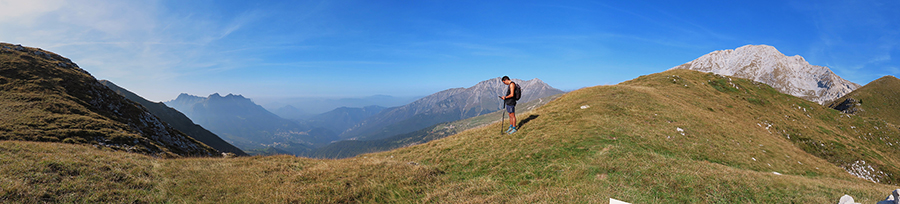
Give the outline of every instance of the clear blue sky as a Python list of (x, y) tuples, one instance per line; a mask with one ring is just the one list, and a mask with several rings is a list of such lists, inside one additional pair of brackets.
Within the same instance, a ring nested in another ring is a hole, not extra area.
[(900, 1), (612, 1), (374, 1), (368, 0), (280, 1), (124, 1), (0, 0), (0, 41), (47, 49), (70, 58), (99, 79), (108, 79), (151, 100), (161, 101), (174, 99), (181, 92), (199, 95), (236, 93), (249, 97), (353, 97), (380, 94), (400, 96), (421, 96), (449, 88), (471, 86), (479, 81), (504, 75), (524, 79), (539, 78), (557, 88), (568, 90), (597, 85), (614, 84), (643, 75), (660, 72), (716, 50), (731, 49), (748, 44), (765, 44), (774, 46), (786, 55), (801, 55), (814, 65), (826, 66), (850, 81), (865, 84), (884, 75), (899, 75)]

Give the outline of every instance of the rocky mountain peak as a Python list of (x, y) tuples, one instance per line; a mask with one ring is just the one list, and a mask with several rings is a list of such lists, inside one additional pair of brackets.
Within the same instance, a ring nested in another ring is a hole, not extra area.
[(712, 52), (687, 63), (671, 68), (675, 69), (686, 69), (713, 73), (750, 79), (767, 84), (783, 93), (792, 95), (822, 104), (838, 98), (851, 92), (861, 86), (835, 75), (828, 67), (811, 65), (800, 55), (786, 56), (774, 47), (767, 45), (746, 45), (733, 50), (721, 50)]

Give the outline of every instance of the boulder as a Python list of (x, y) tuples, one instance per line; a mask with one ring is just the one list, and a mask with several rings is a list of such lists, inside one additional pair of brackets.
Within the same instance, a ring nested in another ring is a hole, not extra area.
[(854, 200), (851, 196), (844, 194), (840, 199), (838, 203), (839, 204), (858, 204), (860, 203), (856, 203)]
[(849, 98), (836, 105), (835, 104), (833, 108), (842, 112), (842, 113), (849, 114), (854, 114), (859, 112), (862, 111), (861, 105), (862, 101), (853, 98)]

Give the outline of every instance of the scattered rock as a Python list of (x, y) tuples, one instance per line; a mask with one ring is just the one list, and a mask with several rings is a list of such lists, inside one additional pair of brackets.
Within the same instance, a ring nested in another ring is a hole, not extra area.
[(861, 106), (862, 101), (857, 99), (852, 98), (848, 98), (840, 103), (835, 105), (831, 108), (841, 111), (842, 113), (849, 114), (855, 114), (863, 110)]
[(588, 105), (584, 105), (579, 108), (584, 109), (591, 107)]
[(622, 201), (611, 198), (609, 200), (609, 204), (631, 204), (623, 201)]
[(846, 171), (852, 175), (868, 180), (872, 182), (877, 183), (884, 179), (888, 175), (881, 170), (876, 169), (876, 166), (873, 166), (862, 160), (858, 160), (851, 164), (846, 165), (842, 166)]
[(229, 152), (222, 152), (221, 154), (223, 158), (233, 158), (237, 156), (236, 154)]
[(838, 203), (839, 204), (858, 204), (860, 203), (856, 203), (852, 197), (848, 195), (845, 194), (845, 195), (841, 197)]

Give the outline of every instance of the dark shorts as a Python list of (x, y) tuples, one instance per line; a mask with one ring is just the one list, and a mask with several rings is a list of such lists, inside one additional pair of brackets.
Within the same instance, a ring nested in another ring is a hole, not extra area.
[(506, 111), (509, 113), (514, 113), (515, 111), (515, 106), (513, 105), (505, 105), (506, 107)]

